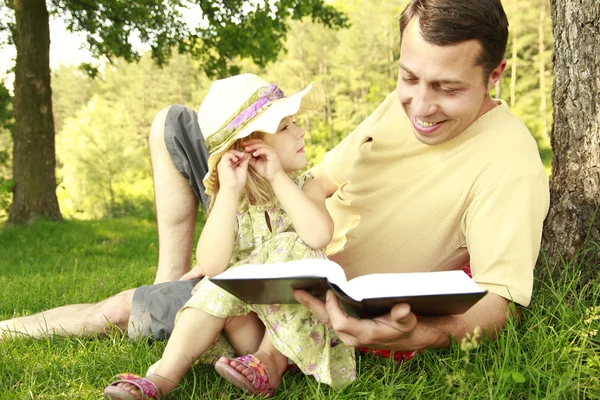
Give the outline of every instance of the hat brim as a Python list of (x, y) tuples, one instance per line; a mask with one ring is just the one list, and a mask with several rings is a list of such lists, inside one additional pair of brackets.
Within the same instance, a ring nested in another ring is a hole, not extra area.
[(269, 134), (275, 134), (282, 119), (288, 116), (298, 115), (310, 110), (320, 110), (325, 103), (325, 95), (322, 86), (317, 82), (313, 82), (301, 91), (287, 97), (273, 101), (268, 108), (253, 119), (233, 137), (211, 153), (208, 160), (208, 171), (203, 181), (205, 188), (205, 193), (209, 196), (213, 195), (214, 188), (216, 181), (216, 167), (223, 153), (230, 148), (235, 141), (248, 136), (255, 132), (263, 132)]

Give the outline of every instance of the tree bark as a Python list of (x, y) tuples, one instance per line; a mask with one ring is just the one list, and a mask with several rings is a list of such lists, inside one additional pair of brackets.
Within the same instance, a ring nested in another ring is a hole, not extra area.
[(20, 224), (29, 222), (39, 217), (44, 217), (54, 220), (61, 220), (61, 216), (56, 195), (55, 156), (55, 143), (50, 81), (49, 52), (50, 47), (49, 18), (45, 0), (14, 0), (16, 27), (15, 41), (17, 52), (15, 72), (14, 116), (15, 114), (13, 173), (15, 184), (12, 204), (9, 210), (8, 224)]
[[(554, 82), (552, 95), (554, 108), (554, 115), (551, 134), (551, 143), (553, 151), (552, 176), (550, 185), (551, 197), (551, 206), (544, 228), (542, 248), (549, 265), (547, 272), (554, 276), (572, 271), (579, 262), (586, 267), (581, 272), (590, 277), (597, 273), (600, 262), (600, 67), (600, 4), (595, 0), (551, 0), (551, 16), (553, 23), (554, 49)], [(570, 261), (568, 269), (564, 266), (562, 260)]]

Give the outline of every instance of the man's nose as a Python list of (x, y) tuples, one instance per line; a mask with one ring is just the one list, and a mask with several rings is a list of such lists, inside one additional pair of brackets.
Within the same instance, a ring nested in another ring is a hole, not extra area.
[(427, 88), (421, 87), (415, 91), (411, 104), (412, 114), (418, 117), (423, 117), (434, 114), (436, 110), (435, 96), (432, 95), (431, 91)]

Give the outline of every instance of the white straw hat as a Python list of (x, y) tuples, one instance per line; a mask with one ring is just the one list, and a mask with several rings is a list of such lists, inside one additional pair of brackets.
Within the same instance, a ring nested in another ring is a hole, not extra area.
[(208, 162), (208, 172), (203, 181), (207, 195), (213, 195), (216, 179), (216, 167), (223, 153), (237, 140), (248, 136), (257, 131), (272, 134), (276, 133), (281, 120), (288, 116), (300, 114), (309, 110), (320, 110), (326, 101), (323, 89), (318, 82), (311, 83), (304, 90), (286, 98), (282, 91), (275, 86), (252, 74), (243, 74), (216, 81), (211, 86), (199, 109), (198, 116), (199, 125), (210, 154)]

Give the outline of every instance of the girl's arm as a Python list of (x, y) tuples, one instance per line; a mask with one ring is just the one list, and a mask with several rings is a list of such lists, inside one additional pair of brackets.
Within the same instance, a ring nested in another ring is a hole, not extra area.
[(246, 182), (249, 156), (242, 152), (231, 150), (224, 153), (217, 167), (220, 188), (214, 200), (214, 204), (208, 217), (199, 239), (196, 251), (196, 260), (197, 265), (204, 275), (213, 276), (225, 271), (229, 266), (235, 239), (235, 227), (237, 223), (237, 209), (241, 191)]
[(306, 180), (302, 188), (300, 188), (282, 171), (270, 180), (271, 186), (281, 205), (288, 215), (296, 231), (304, 242), (313, 249), (321, 249), (327, 246), (331, 240), (333, 233), (333, 221), (325, 206), (325, 192), (321, 185), (313, 179)]
[(313, 249), (321, 249), (328, 245), (333, 235), (333, 222), (325, 206), (325, 192), (322, 186), (313, 179), (306, 181), (302, 189), (298, 187), (296, 183), (292, 181), (283, 169), (276, 151), (263, 140), (257, 139), (252, 139), (244, 142), (244, 148), (252, 157), (249, 162), (259, 174), (268, 180), (282, 207), (288, 215), (296, 231), (304, 242)]
[(237, 191), (225, 189), (221, 189), (218, 193), (213, 207), (202, 230), (198, 243), (196, 251), (196, 260), (197, 265), (203, 274), (210, 277), (214, 276), (226, 270), (230, 263), (235, 238), (234, 233), (235, 224), (237, 223), (236, 214), (240, 193)]

